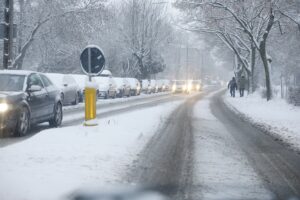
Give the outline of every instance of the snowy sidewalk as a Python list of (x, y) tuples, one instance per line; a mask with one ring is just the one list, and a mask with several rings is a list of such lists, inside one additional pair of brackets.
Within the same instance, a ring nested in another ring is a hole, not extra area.
[(242, 98), (238, 97), (232, 99), (227, 92), (224, 97), (224, 101), (227, 106), (233, 111), (244, 119), (249, 121), (255, 126), (266, 132), (271, 134), (280, 140), (289, 145), (296, 150), (300, 151), (300, 107), (296, 107), (286, 103), (283, 99), (275, 99), (268, 102), (260, 97), (257, 93)]
[(75, 190), (81, 188), (85, 188), (90, 186), (100, 188), (112, 184), (122, 184), (122, 176), (146, 144), (152, 137), (158, 128), (162, 125), (172, 112), (183, 101), (177, 101), (157, 106), (99, 120), (99, 126), (95, 127), (84, 127), (81, 125), (71, 127), (46, 130), (21, 143), (19, 143), (0, 149), (0, 199), (11, 200), (52, 200), (61, 199)]

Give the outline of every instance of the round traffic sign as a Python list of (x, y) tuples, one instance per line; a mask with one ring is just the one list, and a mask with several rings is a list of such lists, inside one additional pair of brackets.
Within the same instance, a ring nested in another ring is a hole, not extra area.
[(82, 52), (80, 57), (82, 70), (87, 74), (90, 75), (98, 75), (103, 71), (105, 64), (105, 58), (103, 53), (100, 48), (94, 45), (89, 45)]

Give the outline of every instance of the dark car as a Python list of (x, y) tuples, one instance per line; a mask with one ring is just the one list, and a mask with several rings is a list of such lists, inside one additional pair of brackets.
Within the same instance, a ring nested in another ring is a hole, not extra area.
[(62, 102), (61, 102), (59, 89), (53, 85), (53, 84), (44, 74), (27, 71), (5, 70), (0, 72), (0, 130), (2, 134), (7, 133), (12, 133), (17, 136), (22, 136), (26, 135), (31, 125), (45, 122), (49, 122), (50, 126), (56, 127), (61, 125), (63, 116), (62, 107)]

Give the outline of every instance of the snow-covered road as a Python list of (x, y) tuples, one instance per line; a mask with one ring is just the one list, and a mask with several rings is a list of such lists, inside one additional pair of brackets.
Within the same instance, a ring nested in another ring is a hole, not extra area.
[[(237, 199), (293, 199), (298, 200), (300, 188), (300, 155), (280, 143), (271, 136), (262, 132), (241, 119), (227, 107), (223, 100), (224, 92), (216, 91), (216, 88), (208, 87), (201, 93), (193, 95), (185, 95), (163, 96), (120, 104), (111, 105), (99, 112), (101, 116), (99, 127), (68, 126), (67, 119), (63, 128), (46, 130), (34, 135), (29, 139), (0, 149), (0, 199), (11, 200), (23, 200), (56, 199), (68, 194), (78, 188), (84, 188), (95, 185), (101, 188), (111, 184), (132, 185), (142, 186), (147, 185), (153, 186), (161, 192), (176, 200), (190, 199), (194, 200)], [(70, 124), (77, 123), (80, 112), (72, 109), (68, 113)]]

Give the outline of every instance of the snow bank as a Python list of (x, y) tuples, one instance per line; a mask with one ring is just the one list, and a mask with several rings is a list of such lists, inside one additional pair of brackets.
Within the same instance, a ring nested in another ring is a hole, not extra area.
[(100, 188), (114, 183), (120, 183), (121, 177), (130, 164), (136, 159), (138, 154), (160, 126), (167, 118), (170, 114), (182, 101), (177, 101), (172, 103), (164, 104), (158, 106), (103, 119), (99, 121), (99, 126), (95, 127), (88, 127), (78, 126), (46, 130), (21, 143), (19, 143), (0, 149), (0, 199), (11, 200), (48, 200), (60, 199), (74, 190), (91, 186)]
[(255, 93), (255, 94), (250, 95), (243, 98), (232, 98), (228, 96), (230, 95), (226, 93), (225, 100), (226, 105), (236, 113), (240, 115), (247, 120), (248, 120), (256, 126), (264, 131), (273, 135), (284, 142), (288, 144), (297, 150), (300, 150), (300, 108), (288, 104), (283, 100), (277, 98), (271, 101), (267, 102), (266, 100), (261, 98), (259, 94)]

